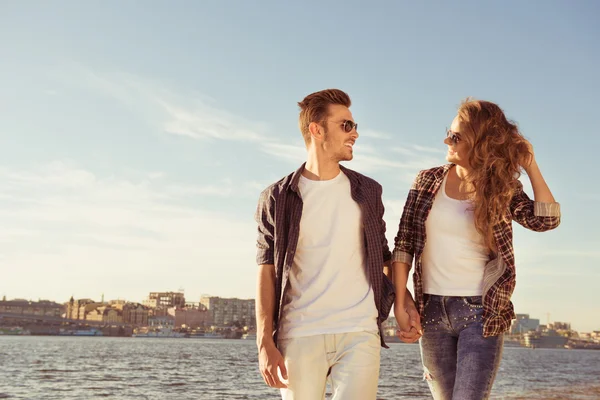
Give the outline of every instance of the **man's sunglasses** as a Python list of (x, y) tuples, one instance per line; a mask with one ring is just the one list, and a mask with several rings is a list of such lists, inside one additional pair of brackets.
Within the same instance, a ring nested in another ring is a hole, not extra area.
[(454, 132), (449, 129), (446, 129), (446, 134), (447, 136), (454, 145), (457, 145), (461, 140), (461, 138)]
[(357, 129), (358, 124), (353, 122), (354, 121), (346, 120), (341, 124), (341, 125), (343, 129), (346, 133), (348, 133), (352, 132), (353, 129)]

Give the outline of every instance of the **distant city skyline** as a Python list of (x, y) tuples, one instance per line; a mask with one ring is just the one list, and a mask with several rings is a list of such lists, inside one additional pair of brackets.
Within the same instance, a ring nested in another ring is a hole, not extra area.
[[(208, 291), (222, 297), (255, 298), (255, 212), (260, 190), (299, 167), (306, 154), (297, 124), (297, 102), (313, 91), (335, 86), (349, 92), (360, 135), (354, 148), (355, 159), (345, 165), (382, 183), (388, 239), (392, 247), (408, 188), (419, 170), (445, 163), (443, 138), (461, 100), (469, 96), (497, 102), (532, 142), (539, 165), (563, 212), (560, 228), (540, 235), (515, 225), (517, 283), (513, 301), (516, 309), (570, 323), (576, 330), (587, 331), (600, 328), (589, 316), (600, 315), (599, 190), (595, 159), (600, 148), (597, 115), (600, 62), (600, 3), (591, 1), (563, 2), (439, 3), (435, 5), (390, 1), (368, 4), (306, 1), (299, 3), (233, 1), (226, 6), (219, 2), (70, 2), (59, 0), (49, 3), (3, 2), (0, 14), (0, 249), (0, 296), (55, 299), (65, 296), (141, 299), (151, 290), (176, 290), (182, 286), (193, 300)], [(532, 195), (527, 176), (523, 177), (525, 189)]]
[[(519, 317), (527, 316), (529, 320), (534, 321), (539, 325), (558, 324), (565, 324), (572, 325), (570, 321), (566, 320), (553, 320), (549, 314), (545, 314), (543, 318), (526, 312), (516, 312), (517, 317), (516, 321), (519, 321)], [(195, 303), (202, 305), (200, 299), (204, 297), (214, 299), (219, 298), (225, 300), (232, 299), (242, 301), (254, 301), (254, 298), (246, 298), (226, 297), (210, 294), (203, 294), (199, 297), (198, 302), (190, 301), (184, 295), (186, 304)], [(28, 299), (16, 297), (3, 299), (2, 297), (2, 301), (24, 300), (33, 301), (48, 301), (60, 304), (67, 304), (70, 300), (62, 301), (54, 299)], [(142, 300), (128, 299), (110, 299), (105, 301), (104, 298), (101, 302), (107, 303), (119, 301), (142, 304), (146, 305), (149, 296), (146, 296), (146, 298)], [(582, 331), (578, 330), (573, 327), (573, 330), (581, 332), (591, 332), (600, 331), (600, 319), (596, 323), (596, 328)], [(74, 301), (85, 299), (95, 300), (94, 296), (86, 296), (88, 297), (77, 298), (73, 297)], [(394, 314), (390, 314), (389, 320), (395, 320)], [(175, 293), (182, 293), (175, 291), (163, 291), (162, 293), (170, 292)], [(206, 308), (210, 308), (207, 304), (203, 304)], [(148, 292), (152, 294), (157, 292)], [(544, 318), (551, 318), (549, 320)], [(593, 326), (593, 321), (591, 323)]]

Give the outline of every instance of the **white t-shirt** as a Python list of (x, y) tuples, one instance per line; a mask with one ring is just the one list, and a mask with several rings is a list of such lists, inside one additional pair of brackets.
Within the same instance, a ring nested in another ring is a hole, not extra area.
[(482, 236), (475, 228), (471, 202), (450, 198), (446, 193), (447, 174), (436, 196), (425, 224), (426, 230), (426, 242), (422, 256), (423, 268), (423, 292), (429, 294), (448, 296), (482, 296), (484, 268), (489, 259), (489, 253)]
[(282, 339), (315, 335), (364, 331), (377, 331), (377, 311), (374, 300), (374, 295), (367, 278), (366, 272), (362, 215), (359, 205), (352, 199), (350, 181), (342, 171), (333, 179), (325, 181), (314, 181), (301, 176), (299, 183), (299, 188), (303, 202), (303, 209), (300, 223), (299, 238), (289, 279), (290, 286), (284, 300), (280, 329), (278, 337)]

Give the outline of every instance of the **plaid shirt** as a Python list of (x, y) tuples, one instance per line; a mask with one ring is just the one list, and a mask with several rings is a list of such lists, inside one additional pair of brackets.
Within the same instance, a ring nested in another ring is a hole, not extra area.
[[(298, 243), (300, 222), (303, 208), (303, 204), (298, 186), (299, 179), (304, 168), (304, 163), (296, 172), (271, 185), (261, 193), (255, 218), (258, 224), (257, 253), (256, 260), (258, 265), (271, 264), (275, 265), (276, 282), (275, 293), (276, 299), (273, 317), (274, 327), (274, 339), (276, 337), (286, 292), (289, 287), (289, 275)], [(374, 294), (375, 305), (378, 311), (377, 323), (379, 327), (382, 347), (387, 347), (383, 339), (382, 323), (389, 315), (395, 296), (393, 284), (383, 272), (384, 264), (390, 262), (391, 256), (385, 235), (384, 208), (382, 201), (382, 186), (372, 179), (341, 166), (342, 171), (350, 181), (352, 198), (359, 204), (363, 219), (367, 277)]]
[[(510, 204), (508, 218), (494, 227), (494, 236), (499, 256), (492, 258), (485, 266), (483, 282), (483, 292), (484, 322), (483, 337), (494, 336), (509, 330), (512, 321), (515, 317), (513, 305), (510, 300), (516, 281), (515, 262), (513, 244), (512, 220), (531, 230), (540, 232), (556, 228), (560, 222), (560, 207), (558, 203), (544, 203), (532, 201), (523, 190), (522, 184), (519, 182)], [(452, 165), (451, 164), (419, 172), (409, 192), (395, 241), (393, 260), (411, 265), (415, 259), (414, 283), (415, 301), (422, 316), (424, 310), (422, 272), (422, 255), (426, 240), (426, 230), (425, 223), (443, 179)]]

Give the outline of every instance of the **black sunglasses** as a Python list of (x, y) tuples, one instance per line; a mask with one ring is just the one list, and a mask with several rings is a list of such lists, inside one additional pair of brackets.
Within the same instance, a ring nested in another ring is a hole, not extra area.
[(454, 132), (449, 129), (446, 129), (446, 135), (454, 145), (457, 145), (461, 140), (461, 138)]
[(346, 133), (348, 133), (352, 132), (353, 129), (357, 129), (358, 124), (353, 122), (354, 121), (346, 120), (341, 124), (341, 125), (343, 129)]

